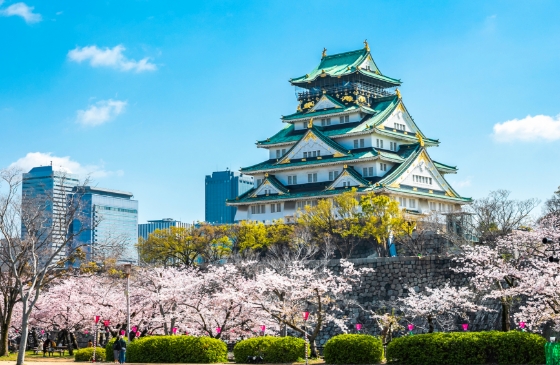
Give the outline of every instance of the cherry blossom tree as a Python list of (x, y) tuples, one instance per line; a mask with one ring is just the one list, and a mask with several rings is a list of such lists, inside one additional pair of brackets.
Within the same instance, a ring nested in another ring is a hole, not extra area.
[(417, 293), (413, 290), (409, 290), (408, 297), (399, 300), (402, 305), (400, 309), (404, 314), (406, 318), (413, 322), (418, 318), (426, 320), (428, 325), (428, 333), (432, 333), (436, 325), (445, 331), (454, 330), (457, 317), (468, 319), (468, 313), (486, 309), (485, 307), (475, 304), (475, 295), (468, 287), (455, 288), (446, 283), (444, 287), (440, 288), (425, 288), (425, 292)]
[[(295, 262), (282, 272), (269, 269), (256, 273), (255, 279), (251, 283), (249, 301), (273, 320), (280, 325), (285, 325), (294, 331), (303, 335), (307, 333), (311, 346), (313, 355), (317, 354), (315, 341), (320, 331), (326, 323), (332, 322), (344, 332), (348, 330), (343, 318), (345, 309), (356, 304), (346, 298), (346, 294), (352, 291), (353, 286), (359, 286), (361, 276), (372, 270), (368, 269), (356, 270), (352, 263), (342, 260), (340, 273), (336, 274), (324, 266), (316, 267), (305, 266), (300, 262)], [(306, 322), (302, 316), (302, 312), (310, 312)]]

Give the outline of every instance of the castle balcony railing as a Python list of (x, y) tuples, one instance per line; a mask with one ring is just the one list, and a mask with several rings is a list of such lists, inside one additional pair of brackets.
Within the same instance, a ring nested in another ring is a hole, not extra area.
[[(352, 94), (356, 92), (374, 98), (379, 98), (394, 95), (394, 92), (377, 86), (360, 83), (353, 83), (347, 82), (347, 83), (329, 86), (325, 86), (309, 89), (302, 89), (296, 90), (298, 101), (319, 97), (325, 93), (332, 95), (340, 94), (345, 95)], [(304, 91), (298, 91), (300, 90), (306, 90)]]

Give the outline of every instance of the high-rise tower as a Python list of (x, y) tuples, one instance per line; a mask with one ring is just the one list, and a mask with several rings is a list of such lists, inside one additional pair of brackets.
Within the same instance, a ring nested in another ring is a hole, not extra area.
[(226, 200), (230, 199), (234, 199), (239, 196), (250, 190), (254, 187), (253, 176), (227, 170), (225, 171), (218, 171), (206, 176), (205, 181), (205, 221), (212, 224), (221, 224), (234, 223), (235, 220), (236, 208), (226, 206)]
[(235, 199), (228, 200), (228, 206), (237, 207), (236, 220), (254, 220), (268, 222), (279, 219), (289, 222), (294, 221), (294, 214), (305, 206), (317, 204), (317, 200), (332, 197), (350, 188), (356, 188), (359, 194), (371, 192), (388, 195), (399, 201), (400, 206), (413, 215), (432, 211), (452, 212), (471, 200), (461, 197), (444, 178), (445, 174), (458, 172), (455, 167), (433, 161), (428, 153), (428, 148), (439, 145), (439, 141), (426, 136), (411, 117), (397, 88), (402, 81), (384, 75), (373, 61), (368, 44), (364, 41), (365, 47), (359, 50), (327, 56), (325, 49), (319, 65), (308, 74), (290, 80), (291, 84), (299, 88), (297, 112), (280, 118), (286, 125), (282, 130), (269, 138), (257, 142), (257, 147), (267, 149), (269, 158), (261, 163), (241, 169), (241, 173), (255, 177), (255, 188)]

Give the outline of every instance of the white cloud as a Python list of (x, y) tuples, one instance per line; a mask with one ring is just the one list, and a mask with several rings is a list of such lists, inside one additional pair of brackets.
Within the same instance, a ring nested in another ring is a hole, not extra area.
[(472, 182), (472, 180), (471, 176), (468, 176), (466, 179), (458, 181), (453, 184), (453, 186), (457, 188), (470, 187)]
[[(5, 9), (0, 10), (0, 15), (8, 17), (9, 16), (19, 16), (23, 18), (26, 23), (30, 24), (39, 22), (42, 20), (42, 16), (37, 13), (33, 13), (34, 6), (29, 6), (22, 2), (20, 2), (11, 5)], [(0, 5), (1, 5), (3, 1), (0, 1)]]
[(139, 61), (131, 60), (127, 58), (122, 54), (125, 49), (121, 44), (111, 48), (106, 47), (101, 49), (94, 45), (95, 46), (78, 47), (68, 52), (68, 58), (73, 61), (80, 63), (84, 61), (88, 61), (92, 67), (112, 67), (124, 71), (133, 71), (138, 72), (149, 71), (153, 71), (157, 69), (156, 64), (150, 63), (148, 57), (144, 58)]
[(523, 141), (530, 141), (541, 140), (552, 141), (560, 139), (560, 115), (555, 117), (543, 115), (530, 116), (530, 115), (522, 119), (515, 119), (500, 123), (495, 124), (493, 128), (493, 135), (496, 140), (500, 142)]
[(105, 123), (113, 119), (124, 111), (127, 104), (127, 101), (123, 101), (108, 99), (110, 100), (102, 100), (93, 105), (88, 106), (87, 110), (77, 110), (77, 122), (85, 126), (97, 126)]
[(120, 170), (114, 172), (105, 170), (103, 164), (95, 165), (82, 165), (78, 162), (73, 160), (68, 156), (62, 157), (53, 156), (50, 152), (46, 153), (38, 152), (29, 152), (26, 156), (19, 159), (9, 166), (11, 168), (17, 168), (26, 173), (34, 167), (52, 165), (55, 170), (77, 175), (83, 178), (89, 176), (93, 178), (101, 178), (113, 175), (121, 176), (124, 173)]

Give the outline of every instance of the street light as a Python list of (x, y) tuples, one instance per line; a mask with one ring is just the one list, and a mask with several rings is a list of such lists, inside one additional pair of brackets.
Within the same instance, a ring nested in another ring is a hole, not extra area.
[(305, 364), (308, 365), (308, 345), (309, 341), (308, 340), (307, 325), (307, 321), (309, 316), (309, 312), (305, 311), (307, 312), (303, 312), (304, 325), (305, 339)]
[(128, 338), (128, 336), (130, 332), (130, 306), (129, 289), (129, 285), (131, 269), (132, 265), (129, 263), (125, 264), (124, 265), (124, 272), (126, 276), (127, 279), (126, 284), (126, 290), (125, 294), (126, 294), (127, 315), (127, 329), (126, 333)]

